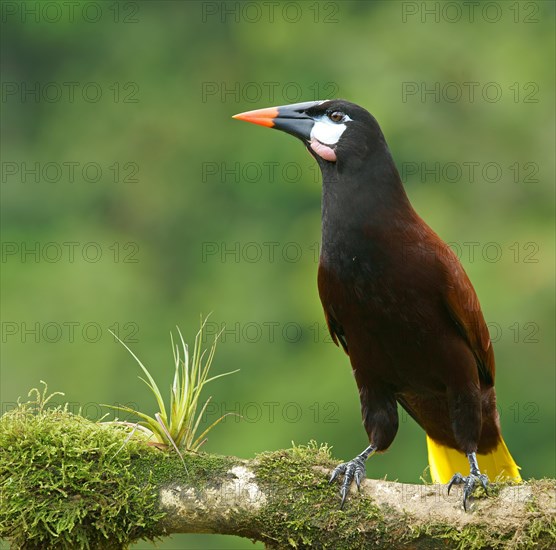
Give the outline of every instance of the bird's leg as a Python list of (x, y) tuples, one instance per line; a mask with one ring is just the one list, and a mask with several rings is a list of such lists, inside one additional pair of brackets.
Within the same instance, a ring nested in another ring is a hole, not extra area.
[(466, 478), (459, 473), (454, 474), (448, 485), (448, 495), (453, 484), (464, 484), (463, 506), (465, 511), (467, 511), (467, 502), (478, 482), (479, 482), (487, 493), (488, 477), (480, 472), (475, 452), (466, 454), (470, 465), (470, 474)]
[(377, 447), (373, 445), (370, 445), (361, 453), (351, 461), (338, 465), (334, 470), (329, 481), (331, 484), (339, 475), (344, 474), (344, 479), (342, 483), (340, 492), (342, 497), (340, 508), (342, 508), (345, 502), (352, 481), (355, 480), (358, 490), (359, 490), (361, 482), (365, 477), (366, 474), (365, 465), (366, 460), (376, 451)]

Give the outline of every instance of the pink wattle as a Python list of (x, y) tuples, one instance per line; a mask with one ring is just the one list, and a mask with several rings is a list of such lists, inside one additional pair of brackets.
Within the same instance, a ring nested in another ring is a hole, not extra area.
[(311, 149), (318, 155), (325, 160), (332, 162), (334, 162), (337, 160), (336, 155), (334, 150), (327, 146), (323, 144), (314, 138), (311, 139), (310, 145)]

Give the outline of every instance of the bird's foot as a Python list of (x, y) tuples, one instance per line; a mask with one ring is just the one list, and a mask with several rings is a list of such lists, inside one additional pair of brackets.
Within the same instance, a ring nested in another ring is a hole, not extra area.
[(350, 487), (354, 479), (359, 491), (361, 482), (366, 476), (365, 462), (361, 455), (348, 462), (340, 464), (334, 470), (329, 481), (330, 484), (335, 481), (340, 475), (345, 475), (341, 487), (340, 492), (342, 498), (340, 508), (341, 510), (343, 507)]
[(454, 474), (448, 485), (448, 495), (453, 485), (464, 484), (463, 499), (463, 506), (465, 511), (467, 511), (467, 502), (479, 482), (488, 495), (488, 477), (477, 470), (476, 472), (470, 472), (469, 476), (465, 477), (458, 473)]

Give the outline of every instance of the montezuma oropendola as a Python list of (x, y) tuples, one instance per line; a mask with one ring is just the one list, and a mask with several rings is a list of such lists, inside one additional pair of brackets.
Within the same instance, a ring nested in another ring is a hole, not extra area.
[[(324, 100), (263, 109), (237, 114), (234, 118), (284, 131), (302, 140), (322, 171), (322, 242), (318, 273), (318, 289), (332, 339), (348, 353), (359, 390), (363, 421), (371, 444), (354, 459), (336, 467), (330, 481), (344, 475), (341, 491), (343, 506), (352, 481), (358, 486), (365, 475), (365, 460), (374, 453), (384, 451), (391, 445), (398, 428), (398, 402), (426, 432), (431, 475), (434, 482), (454, 484), (464, 483), (463, 507), (467, 510), (467, 500), (478, 482), (486, 489), (488, 477), (521, 480), (519, 472), (501, 436), (494, 385), (495, 361), (488, 330), (475, 291), (456, 255), (417, 214), (410, 203), (380, 127), (374, 117), (358, 105), (342, 100)], [(464, 478), (458, 471), (469, 468), (470, 474)]]

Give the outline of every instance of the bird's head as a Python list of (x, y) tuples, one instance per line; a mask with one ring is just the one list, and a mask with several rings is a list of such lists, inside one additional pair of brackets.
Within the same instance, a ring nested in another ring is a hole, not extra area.
[(360, 106), (341, 99), (307, 102), (256, 110), (237, 114), (233, 118), (284, 131), (302, 140), (310, 152), (323, 168), (330, 167), (330, 163), (342, 163), (347, 160), (356, 163), (376, 150), (386, 147), (383, 135), (378, 124), (372, 115)]

